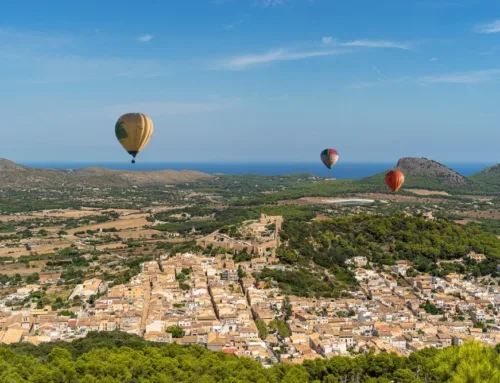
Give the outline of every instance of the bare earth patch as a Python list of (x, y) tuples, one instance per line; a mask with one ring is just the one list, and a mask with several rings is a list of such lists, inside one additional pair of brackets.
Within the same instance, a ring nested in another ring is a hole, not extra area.
[(144, 218), (135, 218), (131, 219), (120, 219), (116, 221), (113, 221), (85, 226), (80, 227), (75, 229), (67, 230), (68, 234), (73, 234), (76, 232), (90, 230), (99, 230), (100, 228), (104, 229), (115, 228), (118, 230), (138, 228), (141, 228), (146, 225), (151, 224)]
[(423, 196), (435, 195), (450, 196), (450, 194), (446, 192), (442, 191), (434, 191), (422, 189), (405, 189), (405, 191), (415, 194)]

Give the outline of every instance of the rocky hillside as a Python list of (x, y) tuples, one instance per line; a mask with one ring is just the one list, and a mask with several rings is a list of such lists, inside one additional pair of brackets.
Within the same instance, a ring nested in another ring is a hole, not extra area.
[[(435, 161), (424, 158), (416, 158), (406, 157), (400, 159), (394, 168), (402, 171), (405, 175), (405, 188), (417, 188), (437, 190), (452, 190), (457, 189), (468, 190), (474, 187), (475, 182), (463, 176), (449, 168)], [(374, 190), (379, 189), (386, 190), (385, 181), (385, 172), (357, 181), (364, 185), (372, 185)]]
[(420, 177), (441, 183), (445, 185), (452, 186), (468, 185), (472, 183), (470, 180), (449, 168), (435, 161), (424, 158), (416, 158), (406, 157), (399, 160), (395, 168), (400, 170), (404, 173), (407, 180), (411, 181), (411, 179), (416, 177), (420, 178)]
[(113, 170), (95, 167), (75, 170), (49, 169), (41, 169), (28, 167), (19, 165), (4, 159), (0, 159), (0, 188), (14, 188), (55, 187), (125, 187), (135, 185), (139, 186), (144, 185), (171, 185), (211, 180), (215, 176), (195, 171), (175, 171), (171, 170), (153, 171), (131, 171)]

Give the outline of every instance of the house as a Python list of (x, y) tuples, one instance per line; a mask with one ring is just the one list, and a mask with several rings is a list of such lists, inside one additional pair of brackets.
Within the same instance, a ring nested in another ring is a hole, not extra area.
[(238, 273), (236, 269), (224, 269), (220, 274), (221, 281), (222, 280), (227, 281), (231, 281), (235, 282), (238, 281)]
[(9, 344), (17, 343), (21, 342), (22, 339), (25, 332), (25, 330), (18, 328), (10, 328), (3, 332), (0, 332), (0, 343)]
[(486, 319), (486, 314), (484, 310), (479, 308), (476, 308), (472, 310), (470, 314), (471, 316), (471, 318), (475, 324), (478, 323), (484, 323)]
[(467, 254), (467, 258), (468, 258), (477, 262), (478, 263), (483, 262), (486, 258), (487, 257), (483, 254), (479, 254), (471, 251)]
[(59, 281), (61, 278), (61, 272), (55, 271), (46, 271), (48, 272), (43, 272), (39, 273), (39, 282), (40, 284), (53, 283)]
[(89, 280), (84, 281), (82, 288), (82, 295), (85, 297), (90, 297), (90, 296), (99, 294), (106, 291), (107, 290), (107, 286), (103, 282), (103, 281), (99, 279), (94, 278)]
[(367, 265), (368, 262), (366, 257), (362, 256), (356, 256), (352, 258), (345, 261), (346, 264), (354, 265), (359, 268), (359, 267), (363, 267)]
[(258, 272), (262, 271), (267, 265), (267, 262), (265, 258), (256, 258), (251, 261), (251, 267), (253, 271)]
[(339, 341), (345, 343), (345, 344), (347, 348), (355, 346), (354, 345), (354, 340), (353, 336), (352, 331), (340, 331), (339, 334)]

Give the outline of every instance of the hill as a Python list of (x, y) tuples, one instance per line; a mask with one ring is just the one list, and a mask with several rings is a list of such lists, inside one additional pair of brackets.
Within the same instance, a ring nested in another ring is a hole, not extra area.
[(96, 167), (73, 170), (51, 169), (40, 169), (19, 165), (15, 163), (4, 159), (0, 159), (0, 188), (20, 188), (51, 187), (62, 186), (71, 188), (86, 187), (126, 187), (134, 185), (174, 185), (182, 183), (187, 183), (212, 180), (214, 176), (205, 173), (194, 171), (175, 171), (171, 170), (151, 171), (130, 171), (114, 170)]
[(476, 182), (481, 183), (486, 185), (500, 187), (500, 164), (495, 165), (487, 168), (478, 173), (471, 176), (470, 179)]
[[(357, 284), (345, 260), (362, 254), (371, 262), (380, 267), (394, 264), (398, 260), (406, 259), (412, 262), (415, 270), (441, 277), (452, 272), (471, 273), (477, 276), (496, 275), (496, 266), (500, 258), (500, 243), (495, 235), (483, 232), (473, 227), (461, 226), (453, 222), (444, 220), (427, 220), (423, 217), (407, 216), (401, 212), (390, 216), (371, 214), (364, 214), (327, 219), (308, 223), (297, 221), (285, 221), (281, 235), (283, 246), (276, 252), (282, 262), (297, 266), (308, 265), (304, 269), (289, 271), (266, 270), (258, 277), (263, 279), (270, 278), (276, 280), (282, 290), (294, 295), (336, 297), (347, 287)], [(486, 260), (480, 264), (454, 263), (471, 251), (485, 253)], [(335, 275), (335, 280), (324, 280), (311, 273), (310, 261), (321, 268), (329, 269), (329, 275)]]
[[(401, 171), (405, 174), (405, 188), (419, 188), (439, 190), (444, 190), (463, 189), (464, 191), (473, 188), (476, 183), (472, 180), (433, 160), (422, 158), (405, 157), (400, 159), (394, 168)], [(376, 186), (385, 186), (385, 172), (359, 180), (358, 182), (362, 184)]]

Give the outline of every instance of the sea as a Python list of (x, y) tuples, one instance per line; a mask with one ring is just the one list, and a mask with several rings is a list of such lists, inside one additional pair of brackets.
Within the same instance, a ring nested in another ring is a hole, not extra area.
[[(118, 170), (136, 170), (143, 171), (166, 170), (194, 170), (211, 174), (241, 175), (248, 174), (271, 176), (283, 175), (297, 173), (308, 173), (322, 177), (329, 177), (339, 179), (358, 179), (376, 174), (392, 168), (395, 163), (337, 163), (330, 172), (321, 162), (315, 163), (307, 162), (301, 163), (297, 162), (279, 163), (245, 163), (227, 162), (215, 163), (161, 162), (155, 163), (138, 161), (135, 165), (128, 162), (32, 162), (20, 163), (23, 165), (38, 168), (76, 169), (90, 167), (100, 167)], [(444, 165), (465, 176), (474, 174), (495, 163), (445, 163)]]

